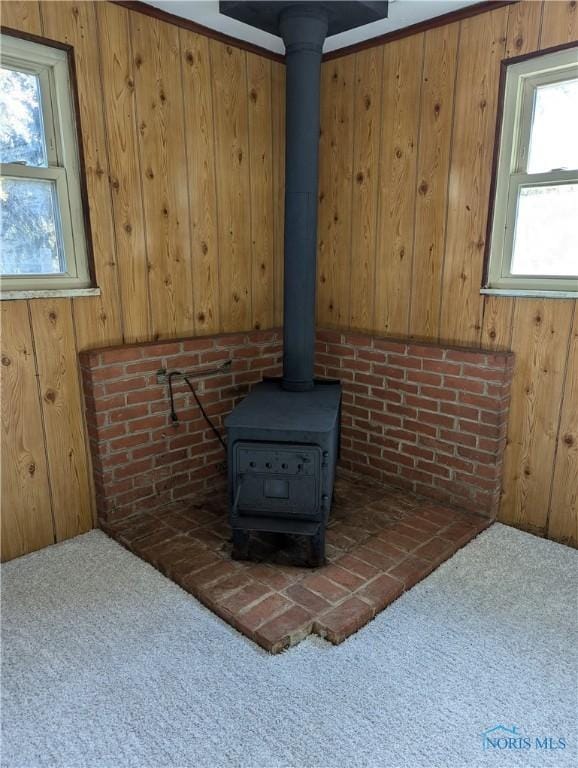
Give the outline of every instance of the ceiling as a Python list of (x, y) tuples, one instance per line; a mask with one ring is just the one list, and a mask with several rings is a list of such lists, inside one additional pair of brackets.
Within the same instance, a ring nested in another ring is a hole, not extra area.
[[(389, 0), (389, 18), (372, 23), (331, 37), (326, 40), (324, 47), (325, 52), (331, 51), (421, 22), (467, 6), (476, 4), (480, 0)], [(220, 14), (218, 0), (147, 0), (147, 4), (231, 36), (263, 47), (278, 53), (284, 53), (284, 47), (281, 39)]]

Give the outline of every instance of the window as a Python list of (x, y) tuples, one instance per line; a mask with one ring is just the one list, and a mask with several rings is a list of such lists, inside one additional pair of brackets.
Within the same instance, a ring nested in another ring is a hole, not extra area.
[(578, 291), (578, 47), (563, 50), (507, 64), (503, 97), (503, 114), (498, 159), (486, 289), (482, 293), (530, 293), (538, 295), (561, 296)]
[(2, 34), (0, 81), (0, 157), (1, 165), (0, 198), (1, 234), (0, 267), (2, 298), (11, 298), (28, 294), (14, 292), (85, 289), (91, 285), (82, 204), (79, 155), (67, 55), (67, 51)]

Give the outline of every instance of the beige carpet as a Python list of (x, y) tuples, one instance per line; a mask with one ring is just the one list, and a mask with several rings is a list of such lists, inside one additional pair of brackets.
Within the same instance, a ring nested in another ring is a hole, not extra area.
[[(282, 655), (272, 658), (224, 624), (171, 582), (97, 531), (5, 565), (2, 570), (2, 676), (3, 714), (2, 765), (11, 768), (45, 766), (105, 768), (144, 767), (315, 766), (427, 768), (493, 766), (576, 766), (578, 665), (577, 648), (578, 552), (496, 524), (338, 648), (313, 639)], [(495, 748), (483, 749), (482, 731), (500, 725), (529, 740), (530, 747), (500, 747), (495, 737), (501, 734), (506, 744), (508, 731), (494, 731)]]

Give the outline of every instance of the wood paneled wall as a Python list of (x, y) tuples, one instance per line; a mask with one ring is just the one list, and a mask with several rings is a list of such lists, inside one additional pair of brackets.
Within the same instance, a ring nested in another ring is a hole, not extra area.
[(480, 296), (498, 96), (500, 60), (578, 39), (578, 9), (575, 2), (548, 0), (515, 4), (326, 62), (323, 67), (318, 283), (318, 316), (319, 324), (514, 350), (516, 358), (500, 519), (504, 522), (578, 546), (578, 313), (575, 301)]
[[(76, 355), (80, 349), (166, 337), (271, 327), (282, 320), (284, 65), (105, 2), (2, 2), (3, 25), (74, 45), (93, 242), (100, 297), (2, 302), (2, 559), (8, 559), (92, 528), (94, 507)], [(574, 2), (550, 0), (516, 4), (327, 62), (323, 65), (318, 287), (318, 321), (323, 325), (513, 349), (517, 355), (505, 472), (501, 520), (577, 546), (578, 542), (578, 311), (572, 301), (480, 297), (500, 59), (578, 39), (578, 11)]]
[(77, 351), (106, 345), (177, 336), (272, 327), (281, 320), (283, 199), (284, 65), (107, 2), (2, 2), (1, 19), (3, 26), (71, 44), (74, 50), (96, 272), (101, 297), (2, 302), (2, 559), (8, 559), (85, 531), (93, 526), (93, 493), (86, 445)]

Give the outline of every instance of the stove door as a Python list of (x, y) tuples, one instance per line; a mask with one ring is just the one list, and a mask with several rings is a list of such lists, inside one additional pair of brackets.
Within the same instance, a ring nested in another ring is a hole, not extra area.
[(322, 449), (315, 445), (288, 445), (276, 443), (237, 442), (233, 449), (233, 516), (252, 515), (263, 515), (285, 517), (320, 518), (322, 513), (321, 494)]

